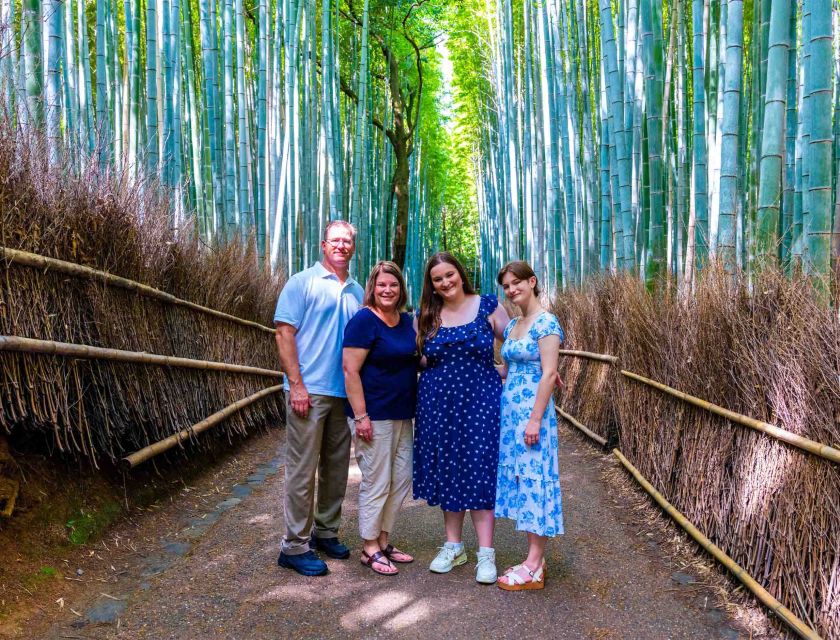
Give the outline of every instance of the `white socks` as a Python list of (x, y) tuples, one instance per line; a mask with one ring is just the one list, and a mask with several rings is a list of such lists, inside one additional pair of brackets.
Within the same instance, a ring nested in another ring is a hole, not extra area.
[(444, 546), (449, 549), (453, 550), (457, 554), (455, 555), (459, 555), (464, 551), (463, 542), (454, 543), (446, 542)]

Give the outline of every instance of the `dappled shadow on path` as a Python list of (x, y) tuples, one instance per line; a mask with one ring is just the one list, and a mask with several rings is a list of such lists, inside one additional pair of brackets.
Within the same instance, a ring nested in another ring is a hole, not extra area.
[[(191, 553), (131, 595), (119, 628), (84, 629), (86, 637), (149, 638), (346, 638), (389, 637), (412, 638), (475, 638), (547, 634), (551, 637), (608, 640), (623, 638), (668, 639), (738, 638), (720, 611), (705, 608), (690, 586), (679, 586), (672, 578), (673, 568), (660, 558), (655, 542), (642, 538), (626, 523), (627, 517), (609, 497), (600, 476), (604, 460), (561, 431), (561, 462), (567, 535), (549, 544), (547, 585), (543, 592), (510, 593), (474, 582), (475, 536), (468, 524), (464, 540), (470, 552), (470, 563), (442, 576), (428, 572), (428, 565), (443, 540), (441, 512), (416, 501), (405, 504), (393, 542), (416, 555), (416, 563), (401, 566), (398, 577), (377, 576), (358, 562), (359, 541), (356, 517), (358, 473), (351, 473), (342, 537), (354, 550), (349, 561), (328, 560), (330, 575), (318, 578), (305, 578), (275, 565), (282, 525), (282, 472), (224, 515), (197, 543)], [(508, 521), (499, 521), (496, 536), (497, 560), (500, 569), (523, 559), (526, 538)]]

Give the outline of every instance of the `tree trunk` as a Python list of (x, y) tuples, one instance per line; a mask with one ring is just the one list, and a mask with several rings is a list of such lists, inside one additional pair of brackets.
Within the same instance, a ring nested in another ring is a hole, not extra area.
[(406, 139), (397, 134), (390, 136), (395, 158), (395, 166), (392, 181), (392, 189), (396, 198), (397, 206), (396, 220), (392, 250), (392, 259), (402, 270), (405, 264), (409, 207), (409, 162), (410, 154)]

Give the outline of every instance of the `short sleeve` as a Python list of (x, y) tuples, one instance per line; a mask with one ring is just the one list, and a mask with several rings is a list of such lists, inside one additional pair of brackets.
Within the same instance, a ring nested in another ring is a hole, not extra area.
[(489, 316), (495, 311), (498, 306), (498, 299), (496, 295), (492, 294), (481, 294), (481, 302), (480, 309), (485, 317)]
[(352, 317), (346, 325), (344, 333), (343, 347), (368, 349), (371, 349), (377, 336), (376, 325), (373, 315), (369, 310), (363, 309)]
[(507, 339), (509, 334), (516, 323), (518, 318), (514, 318), (509, 321), (509, 322), (505, 328), (503, 334), (504, 339)]
[(550, 335), (558, 335), (562, 343), (565, 338), (564, 333), (558, 321), (554, 315), (549, 313), (543, 313), (537, 318), (532, 327), (532, 332), (534, 339), (539, 340)]
[(274, 317), (274, 323), (281, 322), (286, 323), (296, 328), (299, 327), (303, 319), (306, 304), (305, 295), (305, 288), (303, 280), (298, 277), (292, 277), (287, 282), (282, 290), (278, 299)]

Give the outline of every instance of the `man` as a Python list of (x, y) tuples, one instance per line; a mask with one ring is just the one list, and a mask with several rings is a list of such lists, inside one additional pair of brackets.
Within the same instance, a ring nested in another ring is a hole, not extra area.
[[(282, 367), (285, 374), (287, 438), (284, 506), (286, 529), (277, 564), (308, 576), (319, 576), (328, 573), (327, 565), (310, 549), (315, 548), (332, 558), (347, 559), (351, 552), (337, 538), (348, 475), (351, 436), (344, 411), (343, 401), (346, 396), (342, 368), (342, 345), (345, 326), (361, 305), (364, 290), (349, 274), (349, 265), (355, 249), (355, 228), (346, 221), (332, 221), (326, 226), (321, 244), (323, 259), (311, 267), (292, 276), (280, 294), (275, 314), (276, 338)], [(313, 511), (316, 471), (318, 476), (317, 501)]]

